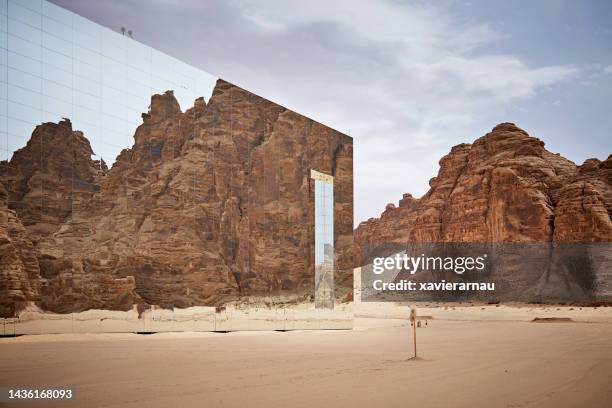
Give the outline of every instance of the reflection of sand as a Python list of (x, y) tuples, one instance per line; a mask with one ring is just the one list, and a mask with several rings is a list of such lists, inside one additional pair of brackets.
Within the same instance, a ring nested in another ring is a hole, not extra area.
[[(408, 325), (406, 309), (387, 305), (362, 305), (357, 310), (358, 317), (353, 331), (238, 332), (230, 333), (164, 333), (147, 336), (132, 334), (75, 334), (28, 336), (0, 339), (0, 385), (5, 386), (69, 386), (74, 388), (80, 406), (146, 407), (191, 406), (259, 407), (285, 406), (298, 407), (338, 406), (363, 407), (381, 406), (398, 407), (608, 407), (612, 406), (612, 308), (548, 308), (493, 306), (419, 308), (419, 314), (433, 316), (426, 328), (418, 329), (420, 361), (405, 361), (412, 355), (411, 329)], [(537, 317), (570, 317), (574, 322), (535, 324), (530, 321)]]
[(229, 304), (217, 311), (212, 307), (194, 307), (183, 309), (168, 309), (154, 308), (144, 311), (140, 317), (135, 307), (129, 311), (90, 310), (78, 313), (58, 314), (43, 312), (33, 305), (20, 313), (19, 318), (0, 319), (0, 335), (26, 334), (73, 333), (100, 333), (196, 331), (282, 330), (323, 329), (352, 329), (352, 304), (337, 304), (333, 310), (323, 309), (316, 309), (312, 303), (302, 303), (273, 307), (268, 307), (256, 304), (246, 305), (237, 305)]

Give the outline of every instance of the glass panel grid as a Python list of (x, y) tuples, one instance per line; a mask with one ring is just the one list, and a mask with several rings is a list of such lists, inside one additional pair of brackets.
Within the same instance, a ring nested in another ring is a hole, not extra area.
[(172, 89), (183, 110), (192, 106), (195, 99), (201, 95), (208, 99), (216, 80), (213, 76), (110, 29), (101, 26), (56, 5), (43, 0), (0, 0), (0, 84), (0, 114), (5, 117), (6, 134), (16, 143), (10, 143), (11, 147), (18, 148), (16, 138), (27, 138), (41, 121), (58, 121), (65, 117), (71, 119), (91, 142), (94, 152), (102, 151), (109, 166), (123, 148), (131, 146), (135, 127), (141, 123), (140, 113), (148, 111), (151, 95)]

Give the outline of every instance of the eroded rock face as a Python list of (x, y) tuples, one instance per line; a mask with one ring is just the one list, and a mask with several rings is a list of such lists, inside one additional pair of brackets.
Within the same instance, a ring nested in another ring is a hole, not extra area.
[(430, 180), (430, 189), (420, 200), (406, 194), (398, 207), (389, 204), (381, 217), (362, 222), (355, 231), (355, 244), (378, 241), (387, 242), (536, 242), (560, 241), (567, 242), (612, 242), (612, 224), (609, 219), (612, 206), (612, 167), (610, 157), (604, 163), (592, 158), (579, 167), (568, 160), (544, 150), (544, 143), (508, 122), (497, 126), (489, 133), (471, 144), (463, 144), (453, 147), (450, 153), (441, 159), (438, 176)]
[[(40, 271), (41, 289), (21, 297), (38, 301), (43, 309), (64, 312), (98, 308), (127, 310), (134, 304), (150, 304), (165, 307), (187, 307), (197, 305), (215, 305), (245, 295), (281, 295), (306, 299), (314, 291), (314, 183), (309, 177), (310, 168), (335, 176), (336, 281), (337, 297), (343, 298), (352, 290), (352, 140), (344, 135), (220, 79), (208, 104), (198, 98), (192, 108), (183, 113), (171, 92), (153, 96), (150, 111), (143, 115), (143, 124), (136, 129), (134, 146), (121, 152), (110, 170), (94, 161), (80, 163), (72, 173), (81, 181), (79, 190), (67, 190), (80, 204), (55, 217), (42, 234), (35, 221), (31, 223), (35, 238), (33, 242)], [(20, 207), (40, 218), (48, 216), (43, 207), (31, 209), (30, 190), (24, 178), (3, 179), (18, 215)], [(34, 132), (45, 132), (83, 139), (83, 151), (73, 150), (72, 156), (90, 158), (91, 149), (83, 136), (63, 123), (42, 125)], [(58, 154), (47, 175), (62, 187), (61, 176), (65, 157)], [(16, 161), (17, 153), (8, 165), (11, 175), (30, 172), (27, 161)], [(35, 154), (32, 140), (22, 154)]]
[(25, 228), (14, 211), (7, 208), (7, 192), (0, 183), (0, 316), (11, 316), (28, 300), (38, 300), (40, 275), (38, 262), (35, 250), (29, 238)]
[(605, 161), (601, 162), (596, 159), (590, 159), (578, 168), (578, 175), (569, 180), (559, 191), (557, 204), (554, 211), (555, 221), (555, 228), (553, 236), (553, 241), (564, 242), (612, 242), (612, 228), (610, 222), (610, 215), (612, 211), (612, 154)]
[(70, 120), (65, 119), (58, 123), (47, 123), (37, 126), (26, 146), (16, 151), (10, 161), (0, 163), (0, 181), (6, 188), (8, 206), (15, 211), (28, 230), (30, 239), (36, 244), (53, 234), (74, 212), (87, 205), (99, 187), (94, 179), (107, 170), (104, 162), (95, 161), (90, 158), (93, 153), (89, 142), (81, 132), (73, 131)]
[[(430, 180), (430, 190), (418, 200), (406, 194), (398, 207), (389, 204), (381, 217), (362, 222), (355, 231), (356, 263), (361, 264), (360, 255), (365, 246), (380, 243), (427, 243), (448, 242), (473, 243), (612, 243), (612, 224), (610, 217), (612, 206), (612, 166), (610, 157), (602, 162), (596, 159), (589, 159), (581, 166), (546, 150), (543, 142), (510, 123), (503, 123), (471, 144), (463, 144), (453, 147), (450, 153), (441, 159), (438, 175)], [(556, 298), (563, 298), (562, 293), (554, 290)], [(535, 277), (547, 271), (534, 271)], [(567, 280), (557, 285), (569, 285)]]

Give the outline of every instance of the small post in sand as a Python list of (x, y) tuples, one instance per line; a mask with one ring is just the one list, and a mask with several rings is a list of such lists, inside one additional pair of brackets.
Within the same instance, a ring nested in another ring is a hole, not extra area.
[(416, 307), (412, 306), (410, 310), (410, 320), (413, 327), (413, 334), (414, 354), (413, 359), (417, 359), (417, 340), (416, 336), (417, 322), (417, 312)]

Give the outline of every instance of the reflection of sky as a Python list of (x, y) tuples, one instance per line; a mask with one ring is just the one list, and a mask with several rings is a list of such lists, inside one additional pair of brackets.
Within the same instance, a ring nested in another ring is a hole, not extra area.
[(319, 180), (315, 180), (315, 264), (319, 264), (328, 258), (330, 262), (333, 262), (333, 238), (334, 234), (333, 229), (333, 184), (324, 182)]
[(141, 123), (141, 112), (147, 112), (151, 94), (172, 90), (184, 111), (192, 106), (195, 99), (201, 95), (208, 101), (217, 78), (120, 34), (43, 0), (16, 2), (12, 0), (0, 0), (0, 130), (2, 159), (9, 159), (13, 151), (25, 145), (36, 125), (48, 121), (57, 122), (63, 117), (71, 118), (74, 130), (81, 130), (90, 141), (96, 156), (102, 157), (110, 166), (121, 149), (132, 146), (134, 129)]

